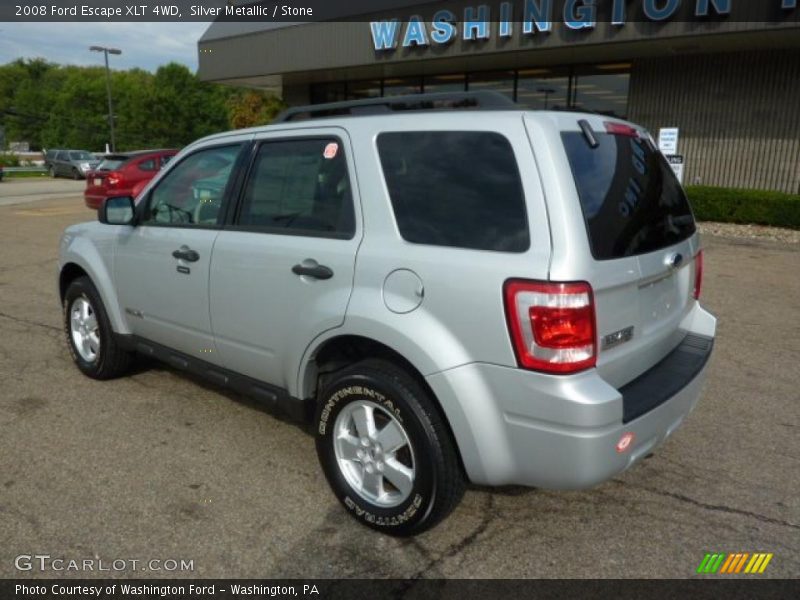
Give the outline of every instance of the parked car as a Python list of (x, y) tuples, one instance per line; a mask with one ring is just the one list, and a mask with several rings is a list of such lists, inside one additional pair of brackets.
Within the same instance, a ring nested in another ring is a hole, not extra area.
[(51, 149), (46, 151), (45, 156), (45, 165), (51, 177), (65, 176), (76, 180), (86, 177), (87, 173), (97, 166), (99, 162), (93, 154), (84, 150)]
[(117, 153), (106, 156), (87, 177), (87, 183), (84, 193), (86, 207), (96, 210), (108, 197), (117, 196), (135, 196), (178, 151), (177, 149), (162, 149), (160, 150), (147, 150), (125, 153)]
[(61, 241), (59, 283), (67, 342), (77, 367), (90, 378), (107, 379), (125, 374), (136, 351), (254, 397), (312, 427), (321, 467), (336, 497), (357, 521), (391, 535), (413, 535), (438, 523), (458, 504), (467, 482), (495, 486), (512, 484), (557, 489), (587, 488), (608, 480), (649, 455), (676, 430), (697, 403), (714, 341), (717, 320), (699, 305), (703, 267), (700, 241), (686, 195), (647, 131), (630, 122), (597, 114), (523, 110), (493, 93), (383, 98), (291, 109), (269, 126), (206, 137), (184, 149), (135, 202), (130, 198), (112, 198), (98, 211), (99, 221), (68, 227)]

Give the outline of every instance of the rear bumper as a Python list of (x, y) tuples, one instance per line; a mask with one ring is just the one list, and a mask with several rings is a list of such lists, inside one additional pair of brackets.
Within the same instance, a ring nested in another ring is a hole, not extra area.
[[(689, 316), (686, 340), (667, 357), (642, 376), (618, 391), (592, 370), (568, 377), (558, 377), (502, 366), (474, 363), (429, 376), (427, 380), (443, 407), (452, 427), (470, 480), (483, 485), (524, 485), (555, 489), (582, 489), (598, 484), (627, 469), (656, 448), (677, 429), (696, 404), (706, 375), (713, 342), (716, 319), (697, 305)], [(625, 433), (632, 433), (635, 440), (622, 452), (617, 452), (617, 444)], [(634, 418), (630, 410), (631, 405), (645, 411)]]

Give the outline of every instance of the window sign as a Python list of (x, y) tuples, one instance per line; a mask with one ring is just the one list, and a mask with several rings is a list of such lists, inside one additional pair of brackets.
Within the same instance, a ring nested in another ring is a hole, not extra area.
[(679, 134), (679, 128), (662, 128), (659, 130), (658, 143), (659, 150), (666, 156), (677, 154)]
[(684, 156), (680, 155), (670, 155), (666, 157), (668, 161), (679, 182), (683, 185), (684, 175)]

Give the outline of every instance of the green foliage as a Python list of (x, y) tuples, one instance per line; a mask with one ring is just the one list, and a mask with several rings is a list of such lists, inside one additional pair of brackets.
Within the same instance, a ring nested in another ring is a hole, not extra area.
[(20, 162), (18, 156), (8, 153), (0, 153), (0, 167), (15, 167), (20, 166)]
[[(233, 122), (241, 121), (236, 99), (252, 93), (263, 106), (258, 118), (269, 119), (283, 106), (280, 100), (259, 92), (202, 82), (186, 67), (175, 62), (160, 67), (154, 74), (140, 69), (110, 72), (115, 123), (116, 145), (118, 150), (166, 147), (180, 147), (200, 137), (231, 128)], [(60, 66), (40, 59), (30, 60), (19, 59), (0, 67), (0, 118), (5, 129), (5, 140), (29, 141), (32, 149), (63, 147), (102, 151), (109, 139), (105, 67)]]
[(230, 126), (235, 129), (244, 128), (267, 124), (286, 106), (280, 99), (255, 90), (249, 89), (229, 97), (227, 103), (229, 115)]
[(697, 220), (751, 224), (758, 224), (789, 228), (800, 229), (800, 195), (786, 194), (781, 192), (701, 186), (687, 186), (686, 191)]

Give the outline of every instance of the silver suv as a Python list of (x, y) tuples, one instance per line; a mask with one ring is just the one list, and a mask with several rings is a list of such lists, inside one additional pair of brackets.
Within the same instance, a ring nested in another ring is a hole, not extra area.
[(337, 498), (358, 521), (391, 535), (412, 535), (433, 526), (457, 506), (467, 482), (495, 486), (513, 484), (560, 489), (586, 488), (607, 480), (648, 455), (678, 428), (697, 402), (715, 336), (716, 319), (699, 305), (703, 253), (685, 194), (646, 130), (627, 122), (595, 114), (526, 111), (488, 94), (388, 98), (291, 109), (273, 125), (209, 136), (185, 148), (138, 198), (112, 198), (100, 208), (99, 221), (70, 226), (61, 239), (59, 284), (67, 342), (78, 368), (92, 378), (107, 379), (124, 374), (135, 352), (148, 355), (253, 397), (311, 427), (324, 474)]

